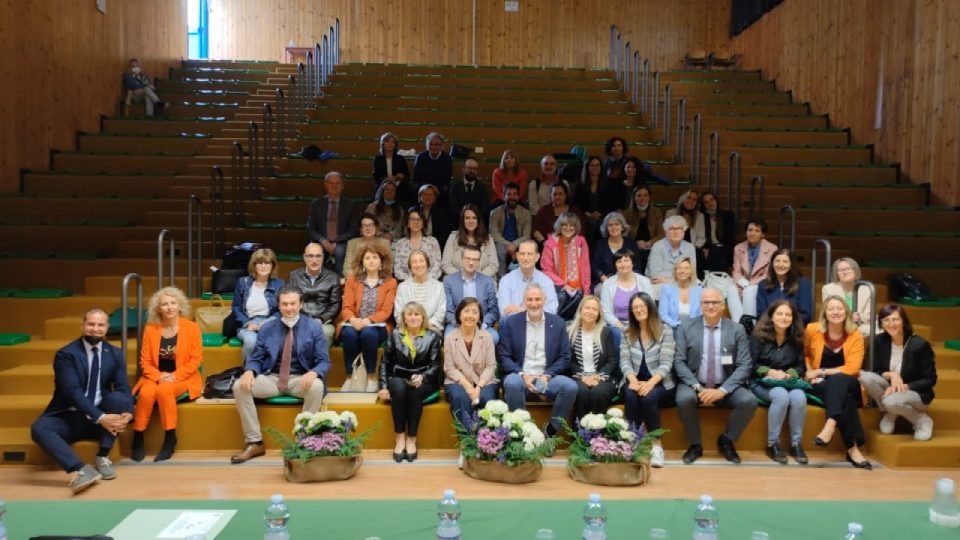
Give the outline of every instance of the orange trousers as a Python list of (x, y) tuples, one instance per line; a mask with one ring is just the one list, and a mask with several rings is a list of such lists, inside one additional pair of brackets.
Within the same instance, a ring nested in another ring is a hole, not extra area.
[(158, 407), (162, 426), (164, 430), (175, 429), (177, 424), (177, 397), (188, 390), (188, 381), (166, 382), (159, 383), (142, 379), (139, 383), (139, 390), (134, 412), (134, 430), (139, 431), (145, 431), (149, 423), (155, 403)]

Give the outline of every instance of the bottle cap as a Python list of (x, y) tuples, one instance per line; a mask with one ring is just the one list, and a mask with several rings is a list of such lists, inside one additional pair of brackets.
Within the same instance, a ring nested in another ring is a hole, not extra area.
[(862, 524), (855, 522), (850, 522), (848, 525), (848, 532), (858, 534), (862, 534), (863, 530)]
[(455, 494), (454, 490), (450, 489), (446, 489), (444, 492), (444, 498), (454, 498)]
[(707, 494), (703, 494), (700, 499), (702, 504), (711, 504), (713, 500), (711, 495)]
[(271, 496), (271, 502), (274, 504), (280, 504), (282, 503), (284, 499), (283, 495), (279, 494), (275, 494)]
[(955, 492), (955, 484), (953, 479), (944, 477), (936, 481), (936, 489), (937, 493), (946, 494), (950, 494)]
[(601, 498), (600, 494), (598, 493), (591, 493), (588, 498), (590, 502), (600, 502)]

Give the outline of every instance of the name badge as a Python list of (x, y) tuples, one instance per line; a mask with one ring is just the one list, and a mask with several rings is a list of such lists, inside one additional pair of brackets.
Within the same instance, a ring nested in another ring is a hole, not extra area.
[(733, 365), (733, 359), (732, 355), (722, 355), (721, 358), (721, 363), (724, 367), (725, 366)]

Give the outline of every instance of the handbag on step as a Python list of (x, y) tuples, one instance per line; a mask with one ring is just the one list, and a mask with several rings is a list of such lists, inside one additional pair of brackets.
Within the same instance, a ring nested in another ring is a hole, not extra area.
[(231, 306), (224, 303), (222, 297), (215, 293), (211, 298), (211, 303), (207, 306), (201, 307), (196, 310), (196, 321), (200, 328), (202, 334), (215, 334), (219, 335), (222, 333), (224, 321), (231, 313)]

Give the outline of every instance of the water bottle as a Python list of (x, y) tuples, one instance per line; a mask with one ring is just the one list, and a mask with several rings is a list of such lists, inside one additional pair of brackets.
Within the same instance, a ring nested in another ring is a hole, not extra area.
[(693, 540), (718, 540), (719, 516), (717, 509), (713, 504), (713, 498), (709, 495), (705, 494), (700, 497), (700, 502), (696, 508), (694, 516), (694, 529)]
[(264, 512), (265, 531), (264, 536), (264, 540), (290, 540), (290, 536), (288, 530), (288, 523), (290, 516), (289, 510), (285, 504), (283, 496), (279, 494), (276, 494), (271, 497), (271, 503)]
[(862, 539), (863, 527), (860, 523), (854, 522), (850, 522), (848, 525), (848, 530), (843, 540), (858, 540)]
[(960, 527), (960, 509), (956, 500), (956, 490), (954, 481), (949, 478), (940, 478), (935, 485), (935, 493), (930, 505), (929, 514), (929, 518), (932, 523), (944, 527), (956, 528)]
[(591, 493), (585, 506), (583, 514), (584, 527), (582, 537), (583, 540), (606, 540), (605, 524), (607, 519), (607, 515), (606, 510), (601, 501), (601, 496), (597, 493)]
[(459, 521), (461, 513), (461, 506), (455, 496), (455, 491), (448, 489), (444, 491), (443, 498), (438, 505), (437, 510), (438, 517), (437, 534), (437, 540), (459, 540), (461, 536)]
[(3, 521), (6, 511), (5, 501), (0, 500), (0, 540), (7, 540), (8, 537), (7, 533), (7, 529)]

